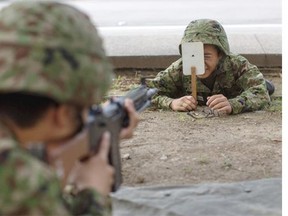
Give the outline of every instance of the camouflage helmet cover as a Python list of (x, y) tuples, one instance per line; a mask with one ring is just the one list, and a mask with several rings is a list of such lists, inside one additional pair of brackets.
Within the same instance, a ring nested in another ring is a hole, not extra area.
[(108, 89), (112, 79), (112, 66), (105, 55), (102, 45), (102, 41), (92, 23), (86, 15), (78, 10), (70, 6), (55, 2), (43, 1), (36, 2), (28, 1), (19, 1), (8, 6), (2, 9), (0, 15), (0, 93), (22, 91), (35, 94), (39, 94), (50, 97), (60, 102), (72, 102), (81, 105), (91, 105), (92, 103), (99, 102)]
[(204, 44), (211, 44), (216, 46), (227, 55), (229, 55), (230, 51), (228, 40), (226, 33), (222, 25), (218, 22), (214, 20), (208, 19), (198, 19), (200, 20), (195, 20), (189, 23), (184, 32), (184, 35), (181, 41), (181, 44), (185, 42), (201, 42)]

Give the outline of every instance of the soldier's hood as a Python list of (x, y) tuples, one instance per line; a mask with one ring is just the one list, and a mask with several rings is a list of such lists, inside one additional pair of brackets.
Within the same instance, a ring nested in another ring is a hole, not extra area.
[(217, 21), (209, 19), (198, 19), (200, 20), (195, 20), (189, 23), (184, 32), (184, 34), (182, 38), (181, 43), (179, 46), (180, 53), (181, 55), (181, 44), (187, 42), (201, 42), (204, 44), (209, 44), (217, 46), (224, 54), (229, 55), (230, 51), (228, 40), (226, 33), (222, 25)]

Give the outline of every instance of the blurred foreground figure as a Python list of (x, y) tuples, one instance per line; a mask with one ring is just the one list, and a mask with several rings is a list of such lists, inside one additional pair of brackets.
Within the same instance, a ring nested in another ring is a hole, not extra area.
[[(82, 130), (90, 106), (99, 103), (109, 87), (112, 79), (112, 68), (105, 55), (101, 41), (95, 28), (87, 16), (73, 7), (59, 3), (51, 2), (24, 1), (13, 3), (7, 7), (2, 9), (0, 13), (0, 174), (0, 215), (84, 215), (111, 215), (111, 207), (109, 195), (113, 181), (114, 168), (109, 165), (108, 158), (110, 135), (105, 133), (101, 141), (99, 151), (84, 163), (76, 161), (71, 173), (68, 187), (61, 188), (59, 178), (60, 174), (41, 159), (50, 150), (56, 149), (67, 140), (71, 139)], [(132, 103), (128, 99), (125, 103), (131, 124), (125, 131), (129, 138), (138, 120)]]

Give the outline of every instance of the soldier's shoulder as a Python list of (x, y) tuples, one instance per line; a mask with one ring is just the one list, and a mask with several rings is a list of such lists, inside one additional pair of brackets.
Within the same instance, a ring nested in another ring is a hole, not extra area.
[(171, 66), (175, 69), (180, 70), (181, 69), (182, 71), (182, 58), (181, 58), (177, 60), (172, 63)]
[[(0, 208), (2, 213), (7, 213), (15, 211), (20, 208), (24, 207), (28, 214), (35, 211), (40, 211), (37, 207), (41, 206), (40, 202), (44, 202), (42, 198), (46, 196), (47, 202), (54, 202), (57, 200), (56, 208), (59, 203), (60, 188), (56, 177), (52, 171), (48, 167), (48, 166), (36, 159), (25, 150), (21, 149), (18, 144), (12, 137), (6, 136), (0, 139), (0, 164), (3, 168), (0, 174), (1, 181), (0, 182), (0, 188), (5, 189), (5, 193), (0, 193)], [(47, 206), (38, 213), (46, 213), (44, 212), (51, 208)], [(35, 203), (31, 207), (31, 209), (26, 208), (29, 203)]]
[(248, 61), (248, 59), (243, 56), (239, 54), (234, 54), (232, 53), (230, 54), (225, 57), (224, 64), (240, 64), (247, 63)]

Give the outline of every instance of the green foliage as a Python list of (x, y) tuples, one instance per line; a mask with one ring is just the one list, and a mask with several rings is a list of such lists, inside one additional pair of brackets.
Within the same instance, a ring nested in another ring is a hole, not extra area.
[(282, 97), (280, 96), (278, 97), (272, 97), (271, 100), (270, 106), (266, 107), (266, 109), (264, 110), (272, 112), (282, 111)]
[(206, 165), (210, 163), (209, 159), (206, 157), (200, 156), (198, 163), (201, 165)]
[(117, 78), (113, 79), (113, 81), (111, 89), (116, 89), (120, 88), (122, 84), (124, 79), (126, 78), (123, 76), (118, 75)]
[(187, 113), (185, 112), (181, 112), (177, 113), (178, 115), (178, 117), (179, 121), (183, 122), (183, 121), (187, 120)]

